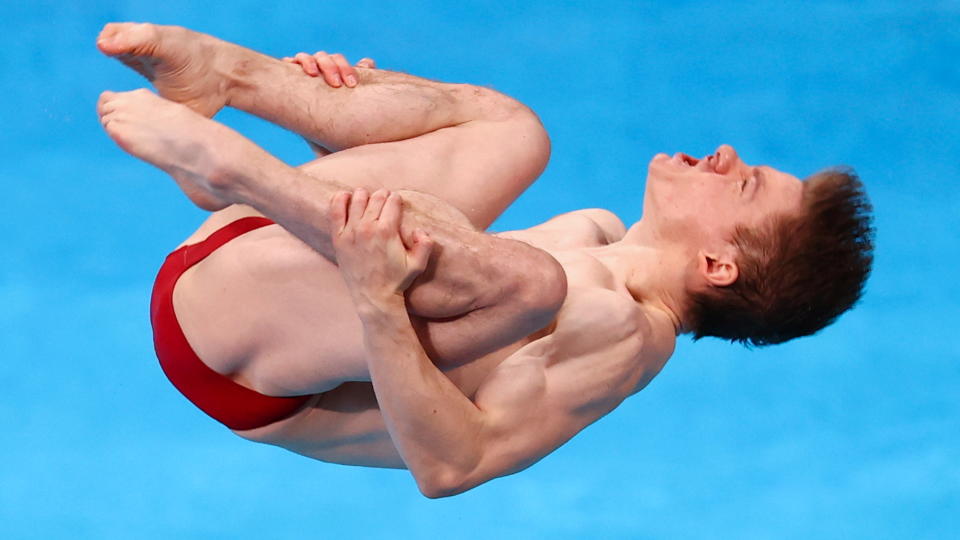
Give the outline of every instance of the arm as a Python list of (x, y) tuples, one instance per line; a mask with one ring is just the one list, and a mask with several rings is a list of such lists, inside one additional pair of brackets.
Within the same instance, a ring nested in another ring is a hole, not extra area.
[[(548, 454), (585, 427), (614, 408), (637, 382), (616, 370), (605, 370), (602, 359), (586, 358), (591, 365), (607, 374), (584, 383), (582, 362), (571, 370), (570, 363), (548, 369), (543, 342), (531, 343), (507, 359), (477, 392), (476, 403), (469, 399), (431, 363), (412, 328), (402, 296), (403, 289), (423, 267), (430, 243), (424, 237), (407, 253), (398, 234), (400, 200), (393, 195), (381, 209), (369, 204), (361, 217), (356, 213), (348, 217), (345, 195), (334, 203), (338, 231), (334, 240), (341, 271), (363, 323), (368, 369), (385, 424), (397, 451), (427, 497), (455, 495), (491, 479), (522, 470)], [(601, 349), (599, 355), (617, 357), (619, 352)]]
[(518, 472), (532, 465), (562, 445), (583, 429), (615, 408), (636, 385), (636, 378), (613, 372), (602, 381), (611, 385), (599, 391), (584, 380), (592, 375), (587, 370), (604, 362), (599, 356), (583, 357), (567, 365), (549, 367), (536, 343), (508, 357), (479, 389), (473, 402), (430, 362), (417, 341), (399, 301), (366, 311), (363, 317), (368, 366), (383, 419), (395, 447), (424, 495), (433, 498), (457, 495), (493, 479)]

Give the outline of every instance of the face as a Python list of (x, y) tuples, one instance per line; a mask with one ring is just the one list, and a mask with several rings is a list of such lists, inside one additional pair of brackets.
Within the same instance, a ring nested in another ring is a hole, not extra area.
[(767, 166), (752, 166), (744, 163), (730, 145), (721, 145), (713, 154), (699, 159), (680, 153), (671, 157), (665, 154), (658, 154), (650, 161), (644, 204), (642, 221), (663, 239), (682, 242), (697, 250), (719, 248), (728, 243), (738, 225), (759, 225), (767, 218), (780, 213), (797, 211), (800, 207), (803, 183), (796, 177)]

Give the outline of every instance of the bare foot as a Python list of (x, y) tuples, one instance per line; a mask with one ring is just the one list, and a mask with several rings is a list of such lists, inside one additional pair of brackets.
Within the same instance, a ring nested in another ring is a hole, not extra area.
[(153, 83), (160, 95), (169, 100), (184, 104), (203, 116), (211, 117), (226, 105), (228, 100), (229, 80), (225, 75), (233, 65), (230, 56), (232, 49), (218, 39), (180, 27), (155, 25), (144, 23), (109, 23), (102, 30), (97, 40), (97, 46), (105, 54), (116, 58), (141, 74)]
[(103, 92), (98, 103), (98, 114), (107, 133), (123, 150), (163, 170), (172, 176), (187, 196), (201, 208), (211, 211), (219, 210), (232, 204), (225, 187), (224, 165), (242, 159), (250, 150), (244, 146), (250, 142), (225, 126), (202, 116), (183, 105), (164, 99), (145, 89), (126, 92)]

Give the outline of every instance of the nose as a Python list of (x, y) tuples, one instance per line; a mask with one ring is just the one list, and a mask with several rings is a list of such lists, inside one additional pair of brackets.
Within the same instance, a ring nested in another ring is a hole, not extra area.
[(717, 157), (717, 165), (716, 172), (722, 175), (724, 175), (738, 168), (740, 162), (740, 158), (734, 148), (728, 144), (721, 144), (716, 150), (714, 155)]

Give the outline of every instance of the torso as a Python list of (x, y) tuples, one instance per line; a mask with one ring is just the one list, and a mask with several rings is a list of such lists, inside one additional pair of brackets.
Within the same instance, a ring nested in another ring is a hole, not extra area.
[[(328, 393), (328, 410), (334, 401), (364, 403), (355, 416), (374, 432), (383, 422), (377, 418), (372, 392), (363, 369), (361, 328), (337, 268), (275, 224), (235, 239), (183, 275), (174, 292), (174, 304), (183, 330), (199, 356), (213, 369), (268, 395), (317, 394), (316, 405)], [(592, 220), (574, 215), (527, 230), (501, 233), (504, 237), (524, 241), (550, 252), (564, 268), (569, 282), (568, 295), (552, 326), (511, 346), (444, 372), (469, 398), (509, 355), (523, 347), (533, 350), (543, 349), (544, 362), (563, 362), (577, 357), (591, 342), (623, 342), (618, 354), (588, 372), (611, 382), (596, 385), (616, 403), (644, 386), (661, 368), (672, 351), (674, 340), (672, 325), (656, 316), (650, 316), (630, 295), (619, 276), (591, 253), (609, 242), (603, 231)], [(336, 461), (320, 454), (316, 441), (305, 440), (305, 418), (312, 415), (310, 431), (317, 431), (316, 417), (326, 415), (331, 433), (344, 429), (350, 418), (341, 411), (329, 412), (318, 406), (305, 409), (295, 417), (239, 435), (255, 440), (284, 446), (306, 455)], [(247, 207), (232, 207), (215, 215), (184, 243), (195, 243), (236, 218), (259, 214)]]

